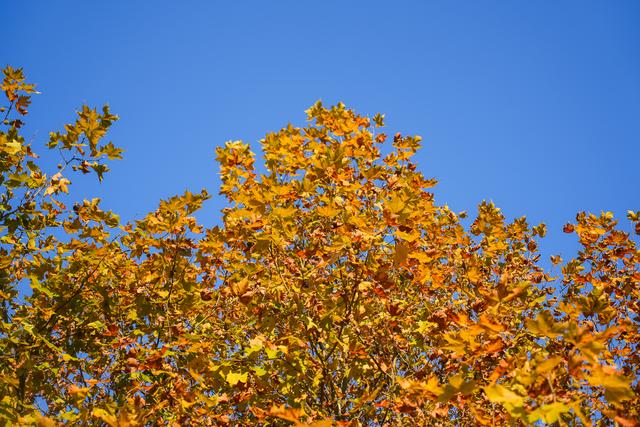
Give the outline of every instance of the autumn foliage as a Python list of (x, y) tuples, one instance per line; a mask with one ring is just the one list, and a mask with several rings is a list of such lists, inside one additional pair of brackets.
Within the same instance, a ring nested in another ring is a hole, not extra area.
[[(74, 122), (51, 134), (47, 146), (61, 157), (58, 167), (42, 162), (20, 133), (35, 86), (26, 83), (21, 69), (5, 68), (2, 87), (6, 97), (0, 139), (0, 418), (5, 425), (259, 425), (368, 426), (451, 425), (637, 425), (640, 415), (640, 254), (633, 236), (619, 229), (613, 215), (580, 213), (563, 231), (575, 234), (582, 248), (572, 260), (552, 259), (555, 269), (544, 271), (536, 242), (545, 235), (545, 225), (530, 226), (524, 217), (509, 222), (494, 204), (483, 202), (470, 226), (463, 226), (462, 215), (434, 202), (434, 180), (426, 179), (410, 160), (420, 145), (420, 137), (383, 134), (383, 116), (361, 117), (341, 104), (327, 109), (318, 102), (307, 111), (308, 123), (303, 129), (291, 125), (260, 140), (265, 162), (258, 166), (249, 146), (236, 140), (216, 149), (225, 200), (221, 226), (204, 229), (194, 215), (209, 197), (205, 190), (162, 200), (157, 210), (136, 221), (122, 223), (117, 215), (101, 208), (99, 200), (76, 200), (68, 193), (77, 174), (96, 174), (101, 181), (109, 160), (121, 158), (121, 150), (104, 138), (116, 117), (104, 109), (81, 108)], [(628, 218), (640, 234), (639, 214), (630, 210)]]

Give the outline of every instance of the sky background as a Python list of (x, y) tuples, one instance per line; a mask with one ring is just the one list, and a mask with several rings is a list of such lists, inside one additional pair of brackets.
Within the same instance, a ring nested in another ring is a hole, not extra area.
[[(543, 244), (543, 254), (568, 253), (575, 249), (575, 238), (563, 235), (561, 225), (574, 219), (576, 212), (610, 210), (622, 219), (628, 209), (640, 209), (640, 1), (329, 1), (317, 2), (293, 1), (151, 1), (2, 1), (0, 65), (21, 66), (42, 93), (34, 99), (25, 136), (41, 152), (50, 132), (73, 120), (75, 110), (84, 103), (97, 107), (107, 102), (121, 118), (110, 131), (110, 139), (125, 150), (125, 160), (115, 163), (101, 186), (93, 176), (74, 180), (75, 191), (88, 197), (102, 197), (104, 207), (117, 211), (124, 220), (139, 218), (156, 207), (159, 200), (184, 191), (205, 188), (217, 195), (219, 180), (213, 149), (228, 140), (246, 140), (259, 152), (258, 139), (290, 123), (304, 126), (304, 110), (320, 98), (326, 105), (341, 101), (362, 114), (385, 113), (388, 133), (418, 134), (424, 137), (424, 146), (415, 160), (425, 175), (439, 179), (435, 199), (457, 211), (468, 210), (472, 215), (482, 199), (493, 200), (509, 218), (526, 215), (535, 223), (545, 221), (550, 234)], [(218, 223), (224, 200), (215, 196), (198, 217), (206, 224)]]

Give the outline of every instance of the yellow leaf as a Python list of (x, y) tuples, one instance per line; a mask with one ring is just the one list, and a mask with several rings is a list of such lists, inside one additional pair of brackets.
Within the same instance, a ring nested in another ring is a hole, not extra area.
[(467, 277), (471, 283), (477, 283), (481, 281), (482, 277), (481, 271), (477, 268), (475, 267), (471, 267), (467, 272)]
[(485, 393), (487, 397), (491, 402), (504, 404), (505, 403), (520, 407), (524, 405), (524, 397), (517, 394), (512, 391), (504, 386), (500, 384), (494, 384), (492, 385), (486, 386), (483, 388)]
[(19, 141), (15, 140), (10, 141), (4, 138), (3, 137), (1, 141), (4, 143), (0, 145), (0, 151), (2, 151), (10, 155), (14, 155), (22, 150), (22, 145)]
[(249, 279), (245, 277), (238, 281), (239, 282), (233, 283), (231, 286), (231, 290), (234, 296), (240, 296), (244, 294), (247, 290), (249, 285)]
[(360, 291), (364, 291), (368, 290), (372, 288), (372, 282), (368, 281), (363, 281), (358, 284), (358, 290)]
[(434, 259), (423, 252), (417, 251), (416, 252), (412, 252), (408, 257), (416, 259), (422, 263), (427, 263), (433, 260)]
[(248, 374), (247, 372), (243, 373), (229, 372), (226, 376), (226, 380), (229, 385), (234, 386), (239, 382), (245, 383), (247, 382)]
[(561, 402), (555, 402), (548, 404), (544, 405), (532, 412), (529, 416), (529, 422), (534, 423), (539, 420), (541, 420), (548, 424), (552, 424), (558, 421), (561, 414), (569, 412), (571, 408), (567, 405)]
[(618, 373), (614, 367), (608, 366), (598, 366), (593, 369), (590, 377), (586, 378), (590, 385), (604, 387), (605, 391), (605, 398), (610, 402), (618, 402), (623, 400), (632, 399), (635, 395), (630, 385), (630, 381), (625, 377)]
[(265, 348), (265, 352), (268, 358), (271, 359), (275, 359), (278, 353), (278, 349), (276, 348)]
[(552, 357), (548, 358), (541, 362), (537, 365), (536, 371), (540, 373), (545, 373), (552, 370), (559, 364), (563, 361), (563, 358), (559, 357), (555, 356), (557, 357)]
[(72, 384), (69, 388), (68, 390), (71, 395), (78, 398), (82, 398), (88, 393), (89, 389), (88, 387), (79, 387), (75, 385)]
[(387, 204), (388, 209), (393, 213), (399, 213), (405, 208), (405, 204), (403, 200), (398, 196), (393, 196), (392, 198)]
[(192, 378), (196, 381), (201, 383), (205, 380), (204, 379), (200, 374), (196, 372), (192, 369), (188, 369), (188, 371)]
[(341, 210), (332, 206), (321, 206), (316, 209), (316, 210), (318, 214), (324, 217), (332, 218), (333, 217), (340, 213)]
[(116, 416), (109, 414), (108, 412), (103, 409), (98, 408), (94, 408), (92, 412), (92, 416), (100, 419), (104, 422), (110, 426), (115, 426), (118, 424), (118, 420)]
[(413, 230), (409, 233), (398, 230), (395, 233), (396, 236), (406, 241), (411, 242), (415, 241), (421, 237), (420, 232), (415, 232), (417, 231)]
[(283, 207), (277, 207), (273, 209), (272, 214), (276, 217), (285, 218), (289, 218), (293, 216), (297, 211), (298, 210), (294, 207), (285, 208)]

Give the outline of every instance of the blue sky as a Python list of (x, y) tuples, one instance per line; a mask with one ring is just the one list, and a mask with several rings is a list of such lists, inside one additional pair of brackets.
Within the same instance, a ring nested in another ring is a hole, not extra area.
[[(105, 206), (120, 213), (124, 219), (136, 218), (155, 208), (159, 199), (190, 189), (206, 188), (217, 194), (218, 178), (213, 149), (229, 139), (242, 139), (254, 145), (266, 133), (292, 123), (303, 125), (305, 109), (320, 98), (326, 104), (342, 101), (362, 114), (385, 113), (389, 133), (422, 134), (425, 145), (415, 160), (425, 175), (440, 179), (435, 198), (456, 210), (473, 212), (482, 199), (492, 200), (510, 217), (526, 215), (534, 222), (546, 221), (550, 233), (542, 248), (548, 253), (566, 252), (575, 247), (572, 237), (562, 235), (561, 227), (579, 211), (610, 210), (622, 218), (627, 209), (640, 209), (640, 145), (640, 2), (634, 1), (322, 1), (210, 1), (170, 2), (4, 1), (0, 62), (22, 67), (41, 92), (32, 105), (27, 137), (37, 148), (44, 145), (49, 131), (61, 128), (83, 102), (98, 106), (106, 102), (121, 119), (110, 134), (112, 141), (125, 149), (125, 160), (112, 165), (113, 171), (100, 186), (96, 180), (76, 180), (79, 194), (101, 197)], [(199, 217), (204, 223), (216, 223), (223, 200), (214, 197)]]

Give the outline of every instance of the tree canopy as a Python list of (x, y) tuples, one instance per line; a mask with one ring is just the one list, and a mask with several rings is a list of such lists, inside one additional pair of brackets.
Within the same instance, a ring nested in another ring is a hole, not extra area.
[[(111, 160), (121, 158), (122, 150), (104, 138), (117, 118), (107, 108), (81, 107), (74, 122), (51, 134), (47, 146), (61, 157), (58, 166), (43, 162), (20, 134), (35, 87), (25, 81), (22, 69), (5, 67), (2, 88), (6, 97), (0, 134), (0, 313), (0, 420), (7, 425), (292, 425), (335, 426), (474, 425), (637, 425), (640, 417), (640, 253), (633, 235), (620, 229), (612, 213), (580, 213), (563, 231), (575, 234), (582, 249), (566, 262), (554, 255), (554, 274), (544, 269), (537, 243), (547, 233), (544, 224), (530, 225), (524, 217), (509, 222), (494, 204), (482, 201), (470, 226), (464, 226), (464, 216), (434, 202), (435, 180), (425, 178), (411, 158), (421, 144), (421, 137), (384, 134), (384, 116), (363, 117), (340, 104), (328, 108), (317, 102), (308, 110), (306, 127), (288, 126), (260, 140), (265, 163), (258, 165), (249, 145), (235, 140), (215, 149), (222, 181), (220, 192), (226, 199), (221, 225), (205, 229), (194, 214), (210, 196), (205, 190), (185, 193), (160, 202), (158, 209), (135, 221), (122, 222), (116, 213), (101, 209), (100, 200), (74, 200), (71, 181), (79, 174), (96, 174), (101, 182)], [(640, 235), (640, 213), (629, 210), (628, 219)]]

